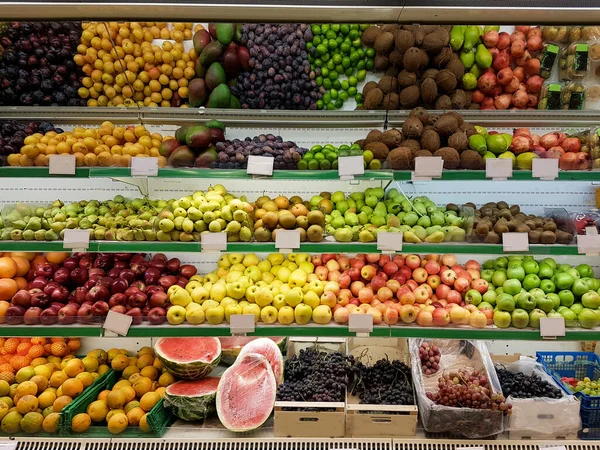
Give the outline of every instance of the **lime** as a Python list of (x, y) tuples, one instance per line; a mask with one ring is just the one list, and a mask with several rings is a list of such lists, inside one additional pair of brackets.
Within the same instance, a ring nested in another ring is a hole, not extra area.
[(332, 58), (327, 62), (326, 67), (329, 71), (333, 71), (334, 70), (336, 66)]
[(344, 33), (344, 35), (349, 33), (350, 29), (349, 25), (345, 24), (344, 24), (340, 26), (340, 30), (343, 35)]
[(355, 76), (351, 76), (348, 78), (348, 82), (350, 86), (357, 86), (358, 81), (356, 77)]
[(340, 91), (338, 95), (340, 96), (338, 97), (344, 101), (346, 101), (348, 98), (349, 97), (348, 92), (344, 91)]
[(375, 52), (374, 48), (370, 47), (366, 49), (366, 53), (367, 57), (372, 58), (376, 57), (375, 56)]
[(332, 86), (333, 88), (338, 90), (341, 89), (341, 84), (339, 80), (335, 80), (332, 82)]
[(314, 156), (314, 160), (320, 161), (325, 159), (325, 155), (322, 153), (316, 153)]
[(328, 78), (324, 78), (322, 83), (326, 90), (327, 90), (331, 89), (332, 85), (332, 81)]
[(317, 35), (321, 33), (321, 27), (318, 25), (312, 25), (311, 30), (313, 35)]
[(321, 31), (322, 33), (326, 33), (330, 29), (330, 25), (328, 24), (322, 24), (321, 27)]
[(329, 69), (326, 67), (322, 67), (321, 72), (321, 74), (324, 78), (328, 77), (329, 73)]
[(340, 64), (342, 61), (342, 56), (338, 54), (335, 54), (332, 58), (332, 62), (336, 65)]
[(315, 146), (311, 147), (310, 152), (317, 152), (322, 150), (324, 148), (320, 145), (313, 145)]
[(312, 160), (308, 162), (308, 169), (313, 170), (318, 170), (319, 168), (319, 162), (316, 160)]
[(334, 100), (338, 98), (338, 91), (335, 89), (331, 89), (330, 91), (330, 95), (333, 100), (334, 98)]
[(345, 69), (344, 74), (348, 77), (354, 74), (354, 68), (352, 67), (347, 67), (349, 68)]
[(313, 159), (314, 157), (312, 153), (305, 153), (302, 157), (302, 159), (308, 161)]
[(374, 156), (372, 152), (373, 151), (367, 150), (363, 152), (363, 158), (366, 163), (370, 163), (373, 159)]
[(335, 71), (331, 71), (329, 74), (328, 78), (333, 81), (334, 80), (336, 80), (339, 76), (339, 74)]
[(381, 169), (382, 165), (381, 161), (377, 159), (373, 159), (369, 164), (369, 169), (372, 170), (377, 170)]
[(328, 161), (332, 162), (336, 160), (337, 160), (337, 155), (334, 153), (329, 153), (326, 158)]
[(508, 149), (508, 143), (504, 136), (498, 133), (498, 134), (489, 135), (485, 140), (487, 145), (487, 149), (493, 153), (498, 155), (504, 152)]
[(347, 91), (349, 96), (354, 97), (357, 93), (357, 88), (353, 86), (351, 86)]
[(357, 77), (358, 81), (363, 81), (366, 77), (366, 71), (364, 70), (359, 70), (357, 73)]
[(337, 98), (339, 99), (335, 100), (335, 108), (338, 109), (342, 107), (344, 102), (341, 98)]
[(319, 76), (317, 77), (316, 77), (315, 81), (317, 85), (317, 86), (321, 86), (323, 83), (323, 77)]
[(320, 162), (319, 165), (320, 170), (330, 170), (331, 168), (331, 162), (327, 160), (324, 160)]

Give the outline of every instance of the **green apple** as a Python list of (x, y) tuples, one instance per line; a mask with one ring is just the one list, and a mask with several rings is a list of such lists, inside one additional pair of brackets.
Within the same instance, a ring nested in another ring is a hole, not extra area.
[(530, 290), (539, 287), (541, 282), (540, 278), (535, 274), (531, 273), (526, 275), (525, 276), (522, 282), (522, 284), (523, 288), (529, 291)]
[(539, 270), (537, 274), (541, 279), (549, 279), (554, 275), (554, 271), (553, 267), (546, 263), (543, 263), (539, 264)]
[(575, 326), (577, 322), (577, 315), (575, 312), (564, 306), (562, 306), (558, 308), (557, 312), (561, 314), (565, 320), (565, 325), (571, 327), (571, 326)]
[(504, 292), (511, 295), (515, 295), (519, 293), (521, 290), (521, 286), (522, 288), (520, 281), (517, 279), (508, 279), (502, 284), (503, 290)]
[(527, 292), (521, 292), (515, 297), (517, 308), (523, 309), (527, 311), (531, 311), (535, 308), (537, 303), (536, 298)]
[(487, 309), (489, 309), (493, 310), (495, 308), (489, 303), (485, 302), (481, 302), (477, 307), (480, 311)]
[(534, 308), (529, 314), (529, 326), (533, 327), (534, 328), (540, 328), (540, 320), (542, 317), (546, 317), (546, 313), (542, 310), (538, 308)]
[(553, 308), (556, 309), (561, 305), (561, 301), (559, 295), (555, 293), (549, 293), (548, 292), (547, 297), (552, 300), (553, 304)]
[(183, 306), (179, 305), (172, 305), (168, 310), (166, 316), (168, 323), (174, 325), (182, 324), (185, 320), (187, 311)]
[(492, 284), (496, 287), (503, 286), (504, 283), (508, 278), (505, 270), (495, 270), (493, 275), (492, 278)]
[(302, 303), (295, 306), (294, 311), (294, 317), (297, 324), (303, 325), (309, 323), (312, 317), (312, 308), (306, 304)]
[(511, 312), (515, 309), (515, 301), (512, 295), (505, 293), (498, 295), (496, 303), (499, 310)]
[(518, 308), (513, 311), (511, 315), (512, 325), (516, 328), (524, 328), (528, 326), (529, 320), (529, 316), (528, 312), (523, 309)]
[(580, 274), (579, 273), (575, 268), (571, 267), (569, 267), (566, 271), (566, 273), (570, 274), (573, 278), (575, 280), (577, 280), (581, 278)]
[(261, 321), (268, 324), (274, 323), (277, 321), (278, 317), (278, 310), (273, 306), (269, 305), (262, 308), (260, 314)]
[(600, 290), (600, 280), (596, 278), (588, 278), (587, 280), (591, 289), (595, 291), (597, 291), (599, 288)]
[(584, 308), (584, 306), (583, 305), (579, 303), (576, 303), (572, 305), (568, 308), (572, 311), (577, 315), (579, 315)]
[(554, 301), (550, 298), (546, 296), (542, 296), (544, 297), (540, 297), (536, 298), (536, 308), (538, 308), (547, 313), (554, 309)]
[(485, 280), (489, 283), (491, 283), (494, 272), (494, 270), (490, 269), (485, 269), (481, 271), (481, 278)]
[(516, 279), (520, 281), (523, 281), (525, 277), (525, 271), (523, 267), (519, 264), (511, 263), (508, 268), (507, 271), (507, 277), (510, 279)]
[(564, 319), (564, 317), (558, 312), (554, 310), (553, 310), (548, 313), (547, 312), (547, 317), (552, 318), (560, 318)]
[(283, 306), (278, 312), (278, 321), (279, 323), (284, 325), (288, 325), (294, 322), (294, 309), (290, 306)]
[(504, 291), (504, 290), (501, 285), (500, 287), (496, 287), (494, 292), (498, 295), (499, 295), (505, 292)]
[(534, 288), (530, 290), (529, 289), (529, 293), (536, 298), (543, 297), (546, 295), (544, 291), (539, 288)]
[(550, 293), (554, 293), (556, 288), (555, 284), (549, 279), (542, 279), (539, 286), (546, 294)]
[(489, 290), (483, 294), (482, 299), (483, 301), (488, 303), (494, 306), (496, 305), (498, 295), (500, 295), (496, 292), (491, 290)]
[(595, 291), (589, 291), (582, 295), (581, 301), (584, 307), (587, 308), (596, 309), (600, 307), (600, 294), (599, 294)]
[(476, 306), (480, 304), (482, 300), (482, 296), (480, 292), (478, 290), (474, 289), (469, 289), (465, 294), (465, 302), (469, 304), (472, 304)]
[(580, 279), (576, 279), (573, 283), (570, 290), (572, 291), (575, 297), (580, 297), (591, 289), (588, 282), (584, 280)]
[(223, 306), (217, 305), (219, 306), (212, 307), (205, 310), (206, 321), (211, 325), (218, 325), (222, 323), (224, 319), (225, 313)]
[(534, 260), (527, 260), (523, 262), (523, 270), (524, 268), (526, 274), (535, 274), (537, 275), (539, 271), (539, 267), (538, 263)]
[(261, 309), (256, 303), (252, 303), (248, 305), (247, 305), (242, 308), (242, 314), (250, 314), (254, 315), (254, 319), (255, 323), (257, 323), (260, 317), (260, 313)]
[(285, 295), (283, 294), (276, 294), (274, 297), (272, 304), (277, 310), (279, 310), (286, 305), (285, 299)]
[(287, 305), (294, 307), (302, 303), (304, 295), (300, 287), (296, 287), (288, 291), (285, 295), (285, 300)]
[(569, 290), (565, 289), (558, 292), (558, 295), (560, 299), (560, 303), (562, 307), (563, 306), (569, 307), (573, 305), (575, 300), (573, 293)]
[(557, 267), (556, 261), (554, 259), (550, 258), (546, 258), (542, 260), (541, 263), (549, 265), (552, 269), (553, 270), (555, 270)]
[(495, 310), (493, 316), (493, 323), (499, 328), (507, 328), (510, 326), (511, 322), (511, 313), (506, 311), (499, 310)]
[(507, 257), (501, 256), (503, 257), (499, 257), (494, 260), (494, 268), (498, 270), (499, 269), (507, 269), (509, 260), (508, 259)]
[(594, 276), (594, 274), (593, 270), (591, 266), (587, 264), (581, 264), (576, 267), (576, 269), (579, 273), (581, 277), (590, 277), (590, 278)]
[(577, 319), (581, 327), (589, 329), (594, 328), (598, 322), (598, 319), (595, 311), (588, 308), (584, 308), (578, 315)]
[(569, 273), (563, 272), (559, 272), (554, 275), (554, 280), (553, 280), (557, 288), (561, 290), (565, 290), (570, 288), (573, 284), (575, 280), (573, 278)]

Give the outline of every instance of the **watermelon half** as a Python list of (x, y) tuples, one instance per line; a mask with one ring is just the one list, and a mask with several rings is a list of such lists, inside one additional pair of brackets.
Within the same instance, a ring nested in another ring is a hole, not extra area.
[(284, 363), (282, 354), (277, 344), (272, 340), (268, 338), (258, 338), (246, 344), (240, 352), (238, 358), (240, 358), (249, 353), (256, 353), (265, 357), (271, 366), (276, 382), (279, 386), (283, 381), (283, 375)]
[(179, 381), (167, 387), (165, 393), (165, 405), (172, 411), (174, 415), (183, 420), (188, 421), (192, 421), (204, 419), (213, 414), (216, 410), (215, 403), (216, 393), (220, 378), (218, 377), (208, 377), (200, 380), (188, 381)]
[[(235, 363), (237, 357), (244, 346), (259, 338), (251, 337), (234, 336), (230, 337), (222, 337), (220, 338), (222, 353), (220, 362), (227, 365), (231, 365)], [(277, 344), (283, 354), (285, 351), (287, 341), (285, 337), (270, 337), (270, 339)]]
[(235, 364), (228, 368), (222, 376), (217, 389), (216, 400), (216, 410), (221, 423), (229, 430), (235, 432), (244, 432), (253, 430), (261, 426), (269, 417), (273, 409), (276, 396), (277, 384), (270, 365), (264, 356), (252, 352), (239, 357)]
[(155, 352), (162, 363), (164, 368), (179, 378), (190, 380), (197, 380), (205, 377), (216, 367), (219, 362), (221, 353), (221, 345), (218, 338), (195, 337), (188, 338), (160, 338), (155, 345)]

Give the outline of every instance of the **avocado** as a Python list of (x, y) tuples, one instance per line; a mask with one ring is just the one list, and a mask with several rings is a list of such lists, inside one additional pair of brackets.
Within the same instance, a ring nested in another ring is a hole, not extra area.
[(231, 92), (229, 88), (226, 84), (220, 84), (210, 94), (208, 102), (207, 107), (212, 108), (229, 108), (231, 101)]
[(212, 141), (212, 135), (209, 128), (203, 125), (197, 125), (190, 128), (186, 134), (186, 142), (189, 147), (193, 149), (202, 149), (208, 146)]
[(208, 90), (204, 79), (199, 78), (195, 78), (190, 81), (188, 86), (189, 98), (190, 106), (194, 107), (204, 106), (208, 96)]
[(207, 70), (205, 78), (205, 82), (209, 89), (211, 90), (215, 89), (218, 85), (226, 82), (227, 80), (223, 66), (218, 62), (213, 62)]

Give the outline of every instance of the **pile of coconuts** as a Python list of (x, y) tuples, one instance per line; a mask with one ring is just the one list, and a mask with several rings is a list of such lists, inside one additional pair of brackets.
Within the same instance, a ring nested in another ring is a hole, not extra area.
[(387, 110), (410, 109), (420, 106), (431, 109), (441, 110), (460, 109), (478, 109), (479, 105), (471, 102), (471, 93), (459, 88), (465, 71), (464, 65), (449, 45), (450, 39), (449, 26), (427, 25), (401, 25), (390, 24), (381, 26), (370, 26), (363, 32), (362, 41), (365, 46), (375, 48), (374, 71), (385, 73), (379, 82), (370, 81), (363, 87), (364, 109), (370, 110), (383, 109)]
[(439, 156), (444, 160), (444, 169), (449, 170), (465, 169), (472, 170), (485, 170), (485, 163), (481, 155), (477, 152), (468, 148), (468, 138), (476, 132), (474, 126), (464, 122), (462, 115), (453, 111), (438, 115), (431, 114), (421, 106), (411, 110), (400, 131), (394, 128), (386, 131), (372, 130), (365, 139), (356, 142), (364, 150), (370, 150), (376, 158), (386, 162), (386, 167), (395, 170), (414, 170), (414, 162), (416, 157), (426, 157)]

